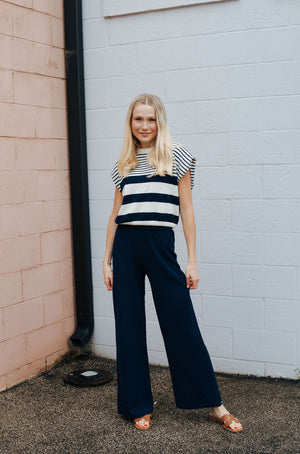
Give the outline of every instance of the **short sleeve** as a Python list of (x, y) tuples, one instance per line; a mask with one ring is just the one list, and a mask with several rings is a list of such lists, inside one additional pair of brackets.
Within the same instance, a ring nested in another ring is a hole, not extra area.
[(179, 180), (185, 175), (188, 170), (190, 170), (191, 178), (191, 189), (194, 185), (195, 170), (196, 162), (196, 158), (188, 151), (181, 145), (176, 144), (173, 149), (173, 153), (175, 164), (177, 179)]
[(111, 175), (112, 180), (116, 186), (120, 191), (122, 190), (121, 186), (122, 180), (122, 178), (119, 173), (118, 168), (118, 161), (117, 161), (114, 166), (112, 170)]

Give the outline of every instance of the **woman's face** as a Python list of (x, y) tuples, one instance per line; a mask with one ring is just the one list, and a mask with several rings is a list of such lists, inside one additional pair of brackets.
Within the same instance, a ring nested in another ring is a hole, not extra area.
[(156, 138), (158, 130), (155, 111), (153, 107), (149, 105), (141, 104), (137, 104), (133, 110), (131, 124), (131, 129), (134, 136), (140, 143), (141, 148), (150, 148), (152, 145), (154, 139)]

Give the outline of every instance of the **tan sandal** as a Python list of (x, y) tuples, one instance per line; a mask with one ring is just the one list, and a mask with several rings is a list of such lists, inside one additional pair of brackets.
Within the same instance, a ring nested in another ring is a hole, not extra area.
[(151, 413), (139, 418), (134, 419), (134, 423), (136, 428), (139, 430), (147, 430), (151, 428), (152, 424), (152, 419), (153, 413)]
[(240, 421), (231, 414), (229, 412), (221, 417), (220, 418), (212, 415), (208, 415), (208, 418), (213, 421), (220, 423), (224, 429), (228, 430), (232, 432), (239, 432), (243, 430), (243, 428), (242, 426), (238, 428), (238, 427), (231, 428), (230, 425), (230, 424), (235, 423), (240, 423)]

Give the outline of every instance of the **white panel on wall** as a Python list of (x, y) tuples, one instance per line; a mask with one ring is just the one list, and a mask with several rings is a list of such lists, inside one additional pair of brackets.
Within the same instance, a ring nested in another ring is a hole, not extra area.
[[(102, 276), (102, 262), (105, 246), (106, 226), (112, 208), (114, 188), (110, 176), (111, 169), (121, 150), (126, 110), (131, 99), (141, 92), (151, 92), (160, 96), (166, 105), (171, 133), (174, 139), (184, 144), (197, 158), (196, 178), (193, 193), (197, 231), (197, 252), (200, 281), (198, 288), (191, 293), (200, 328), (217, 371), (294, 378), (300, 362), (300, 325), (299, 321), (300, 293), (300, 111), (299, 81), (300, 37), (299, 1), (276, 2), (267, 0), (205, 2), (163, 1), (151, 2), (151, 11), (146, 14), (128, 14), (149, 10), (149, 1), (116, 1), (90, 0), (83, 3), (84, 51), (93, 280), (95, 312), (95, 333), (92, 343), (97, 354), (115, 357), (114, 320), (111, 293), (106, 291)], [(167, 361), (148, 282), (146, 288), (147, 333), (150, 361), (165, 365)], [(185, 268), (186, 248), (181, 224), (176, 229), (176, 247), (180, 264)], [(118, 14), (112, 19), (104, 19), (106, 14)]]
[(149, 0), (104, 0), (103, 5), (103, 9), (104, 17), (110, 17), (128, 14), (138, 13), (178, 7), (194, 5), (197, 5), (205, 3), (213, 3), (227, 1), (229, 0), (152, 0), (149, 4)]

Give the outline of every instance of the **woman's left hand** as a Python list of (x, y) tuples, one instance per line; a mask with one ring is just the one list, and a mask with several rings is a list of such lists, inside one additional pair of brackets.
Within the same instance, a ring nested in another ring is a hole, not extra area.
[(188, 264), (185, 271), (186, 278), (187, 288), (194, 289), (196, 289), (200, 278), (197, 266), (196, 264)]

